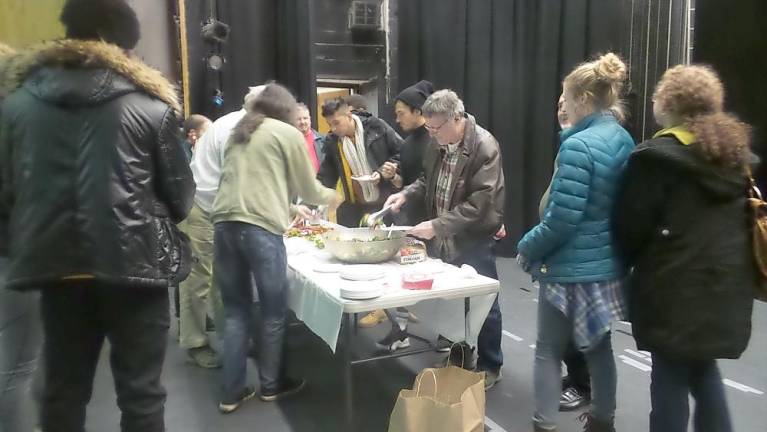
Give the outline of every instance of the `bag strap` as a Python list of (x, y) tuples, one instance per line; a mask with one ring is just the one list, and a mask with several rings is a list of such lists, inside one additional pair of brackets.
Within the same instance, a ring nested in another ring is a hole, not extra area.
[(423, 378), (427, 373), (431, 374), (432, 377), (434, 382), (434, 393), (431, 397), (436, 397), (437, 393), (437, 380), (436, 375), (433, 369), (425, 369), (421, 375), (418, 378), (416, 389), (416, 396), (420, 398), (420, 391), (421, 385)]
[(465, 365), (465, 356), (466, 354), (465, 349), (463, 344), (459, 342), (454, 342), (451, 346), (449, 353), (448, 358), (447, 366), (449, 366), (449, 358), (451, 354), (452, 356), (453, 349), (456, 345), (460, 347), (462, 352), (462, 354), (461, 361), (462, 359), (461, 368), (463, 369)]
[(751, 198), (757, 199), (763, 202), (763, 197), (760, 190), (757, 186), (751, 170), (750, 166), (746, 165), (746, 173), (749, 180), (750, 186), (749, 194)]

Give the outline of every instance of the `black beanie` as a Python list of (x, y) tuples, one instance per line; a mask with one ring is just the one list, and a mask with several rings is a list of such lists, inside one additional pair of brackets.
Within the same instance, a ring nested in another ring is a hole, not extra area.
[(114, 44), (124, 49), (129, 50), (135, 48), (140, 36), (140, 25), (134, 10), (123, 0), (67, 0), (61, 12), (60, 19), (66, 30), (66, 37), (71, 39), (100, 40)]
[(420, 110), (427, 99), (434, 91), (434, 85), (429, 81), (423, 80), (403, 90), (396, 98), (396, 100), (400, 100), (411, 108)]

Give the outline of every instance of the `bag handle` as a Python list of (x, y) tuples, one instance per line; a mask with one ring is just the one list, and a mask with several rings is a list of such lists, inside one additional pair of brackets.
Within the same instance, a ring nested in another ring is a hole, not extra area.
[(763, 197), (760, 190), (757, 186), (751, 170), (750, 166), (746, 165), (746, 173), (749, 180), (750, 185), (750, 189), (749, 193), (750, 197), (763, 201)]
[(422, 374), (418, 377), (418, 380), (416, 388), (416, 397), (420, 397), (420, 390), (422, 381), (424, 376), (427, 372), (430, 373), (433, 379), (434, 383), (434, 394), (432, 395), (433, 399), (437, 394), (437, 380), (436, 375), (433, 369), (425, 369)]
[(453, 349), (456, 345), (460, 347), (462, 352), (461, 363), (461, 368), (463, 369), (465, 365), (465, 353), (466, 355), (465, 349), (463, 344), (459, 342), (454, 342), (451, 346), (449, 353), (448, 359), (447, 366), (449, 366), (449, 358), (453, 351)]

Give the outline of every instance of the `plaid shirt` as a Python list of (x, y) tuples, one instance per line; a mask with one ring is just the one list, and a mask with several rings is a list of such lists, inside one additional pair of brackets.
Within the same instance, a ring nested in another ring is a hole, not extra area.
[(438, 177), (435, 194), (435, 204), (437, 216), (440, 216), (450, 210), (452, 195), (450, 185), (452, 184), (454, 172), (460, 155), (460, 144), (452, 152), (445, 149), (442, 153), (442, 161)]
[(596, 345), (611, 328), (612, 321), (624, 320), (627, 315), (626, 297), (623, 279), (591, 283), (541, 283), (541, 289), (546, 300), (566, 316), (573, 324), (573, 336), (576, 347), (580, 350), (587, 351)]

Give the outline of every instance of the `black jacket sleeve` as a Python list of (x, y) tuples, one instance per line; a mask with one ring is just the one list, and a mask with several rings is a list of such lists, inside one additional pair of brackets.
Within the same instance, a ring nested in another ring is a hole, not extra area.
[(617, 251), (624, 264), (630, 267), (634, 265), (636, 259), (660, 223), (668, 173), (664, 173), (661, 164), (657, 161), (649, 160), (635, 152), (630, 158), (619, 185), (614, 206), (612, 221), (612, 228)]
[(387, 147), (389, 154), (388, 160), (399, 164), (401, 159), (400, 155), (403, 145), (404, 141), (394, 129), (386, 123), (382, 122), (385, 126), (385, 139)]
[(158, 186), (158, 196), (168, 209), (171, 220), (175, 223), (183, 221), (187, 216), (192, 207), (196, 188), (192, 173), (185, 156), (179, 131), (179, 122), (172, 109), (168, 109), (163, 118), (158, 134), (158, 142), (156, 148), (156, 182)]
[(324, 139), (323, 146), (325, 155), (321, 163), (317, 178), (326, 187), (331, 188), (335, 188), (339, 178), (339, 174), (336, 161), (338, 150), (337, 145), (338, 141), (336, 136), (332, 134), (327, 134)]

